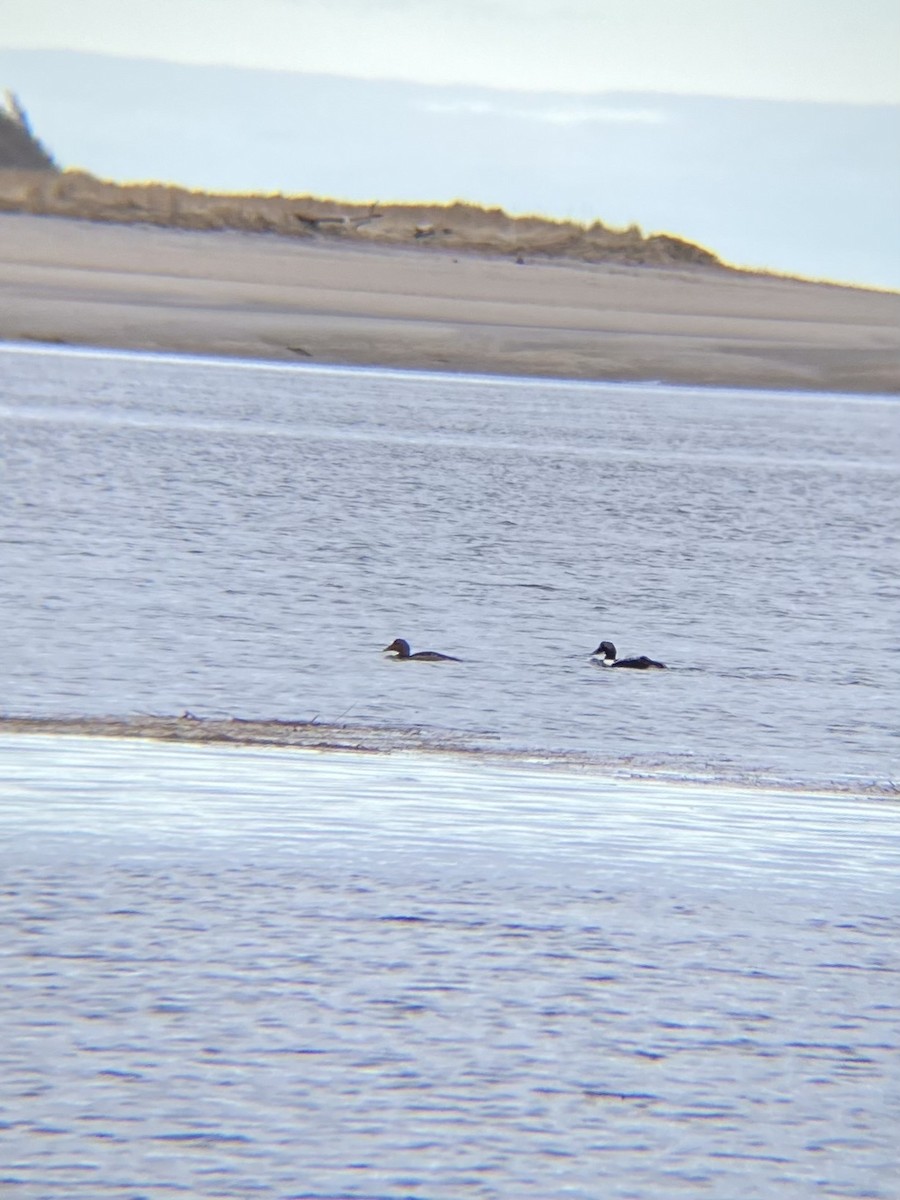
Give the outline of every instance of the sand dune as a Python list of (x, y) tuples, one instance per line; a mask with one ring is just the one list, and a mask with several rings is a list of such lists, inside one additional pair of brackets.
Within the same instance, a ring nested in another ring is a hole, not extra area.
[(195, 230), (6, 212), (0, 214), (0, 338), (314, 362), (611, 380), (661, 380), (673, 383), (900, 393), (900, 295), (742, 273), (691, 261), (664, 265), (614, 261), (592, 262), (551, 252), (545, 244), (540, 253), (478, 245), (476, 236), (455, 247), (430, 236), (403, 240), (337, 235), (310, 224), (301, 236), (221, 230)]
[(449, 205), (354, 203), (309, 196), (209, 194), (161, 183), (119, 184), (76, 171), (59, 172), (0, 170), (0, 210), (128, 224), (142, 223), (169, 228), (266, 232), (293, 238), (327, 237), (365, 244), (399, 245), (426, 242), (446, 249), (487, 252), (515, 257), (526, 254), (591, 262), (623, 262), (656, 265), (687, 263), (716, 265), (718, 260), (710, 251), (670, 234), (646, 235), (636, 226), (617, 231), (598, 221), (588, 225), (536, 216), (512, 216), (499, 209), (489, 209), (461, 202)]

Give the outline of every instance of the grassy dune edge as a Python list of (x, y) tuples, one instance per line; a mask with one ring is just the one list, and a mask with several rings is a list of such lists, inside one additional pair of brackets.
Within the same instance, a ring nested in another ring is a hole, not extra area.
[(309, 196), (210, 194), (161, 183), (119, 184), (79, 172), (0, 170), (0, 211), (60, 216), (125, 224), (141, 223), (171, 228), (275, 233), (284, 237), (341, 239), (364, 244), (438, 246), (450, 249), (516, 256), (543, 256), (593, 263), (610, 262), (661, 266), (691, 264), (711, 267), (720, 265), (714, 253), (677, 237), (661, 233), (647, 236), (636, 226), (616, 231), (597, 221), (589, 226), (535, 216), (512, 216), (503, 211), (460, 202), (447, 205), (352, 203)]

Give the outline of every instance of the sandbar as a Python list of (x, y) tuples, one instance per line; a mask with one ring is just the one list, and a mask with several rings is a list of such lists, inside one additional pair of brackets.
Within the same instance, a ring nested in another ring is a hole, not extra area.
[(233, 230), (201, 231), (0, 212), (0, 340), (226, 356), (266, 360), (610, 381), (657, 381), (674, 384), (857, 393), (900, 394), (900, 294), (690, 264), (666, 266), (590, 263), (547, 257), (523, 258), (414, 246), (361, 244), (325, 236), (305, 239)]

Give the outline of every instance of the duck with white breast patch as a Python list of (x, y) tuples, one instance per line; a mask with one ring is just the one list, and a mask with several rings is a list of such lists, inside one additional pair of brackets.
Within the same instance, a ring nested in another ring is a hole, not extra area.
[(645, 655), (617, 660), (616, 646), (611, 641), (603, 641), (591, 655), (591, 662), (607, 667), (637, 669), (667, 669), (665, 664), (651, 659)]

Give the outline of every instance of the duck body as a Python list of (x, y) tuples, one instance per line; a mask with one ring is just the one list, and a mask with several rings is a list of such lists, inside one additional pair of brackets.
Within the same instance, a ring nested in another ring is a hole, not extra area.
[(383, 653), (392, 654), (396, 660), (430, 661), (428, 662), (445, 661), (460, 662), (460, 659), (434, 651), (422, 651), (411, 654), (409, 643), (403, 639), (397, 638), (389, 646), (384, 649)]
[(606, 667), (646, 670), (647, 669), (667, 669), (665, 664), (651, 659), (645, 655), (623, 659), (617, 659), (617, 653), (614, 644), (608, 641), (603, 641), (591, 655), (592, 661)]

